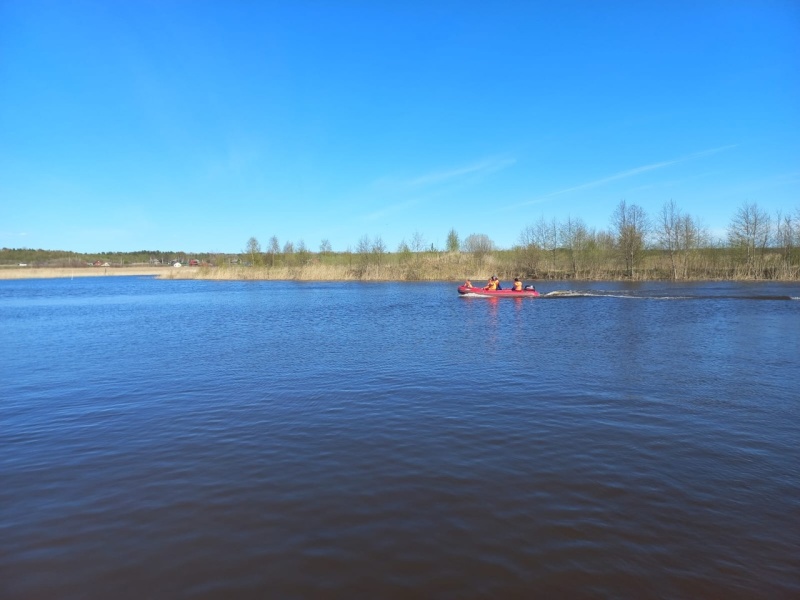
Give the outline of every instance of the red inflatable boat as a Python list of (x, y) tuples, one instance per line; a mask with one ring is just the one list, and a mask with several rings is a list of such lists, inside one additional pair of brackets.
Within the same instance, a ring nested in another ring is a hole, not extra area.
[(505, 297), (509, 298), (528, 297), (537, 297), (541, 295), (534, 289), (524, 289), (520, 291), (515, 291), (507, 289), (497, 290), (485, 290), (480, 287), (466, 287), (462, 285), (458, 287), (458, 294), (470, 297)]

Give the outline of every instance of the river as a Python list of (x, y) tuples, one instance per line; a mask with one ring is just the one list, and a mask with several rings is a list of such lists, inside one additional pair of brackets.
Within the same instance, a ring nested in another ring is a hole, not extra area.
[(0, 595), (4, 598), (507, 598), (518, 597), (713, 598), (800, 597), (800, 284), (537, 282), (539, 292), (570, 291), (565, 295), (518, 299), (459, 298), (454, 283), (332, 283), (166, 281), (143, 277), (0, 281)]

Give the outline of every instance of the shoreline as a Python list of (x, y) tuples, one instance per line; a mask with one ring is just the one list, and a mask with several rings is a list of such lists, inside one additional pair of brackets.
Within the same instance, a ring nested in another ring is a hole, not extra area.
[[(20, 267), (2, 266), (0, 270), (0, 280), (85, 278), (90, 277), (148, 276), (164, 280), (268, 281), (304, 281), (309, 282), (334, 281), (371, 282), (392, 281), (437, 281), (448, 282), (466, 279), (462, 274), (444, 272), (424, 274), (417, 272), (417, 277), (410, 278), (404, 273), (389, 267), (358, 270), (340, 266), (324, 268), (282, 267), (238, 267), (228, 268), (151, 266), (97, 267), (74, 268), (68, 267)], [(796, 278), (776, 278), (762, 279), (727, 277), (691, 277), (677, 280), (648, 277), (643, 273), (633, 277), (582, 277), (577, 279), (570, 277), (541, 277), (524, 279), (537, 282), (596, 281), (620, 281), (643, 282), (654, 281), (673, 282), (732, 281), (760, 283), (773, 282), (796, 283)], [(484, 275), (469, 275), (467, 279), (482, 281)]]
[[(89, 277), (132, 276), (159, 276), (165, 273), (166, 269), (174, 267), (88, 267), (84, 268), (56, 267), (1, 267), (0, 272), (0, 280), (33, 279), (58, 278)], [(197, 270), (197, 267), (185, 267), (189, 269)]]

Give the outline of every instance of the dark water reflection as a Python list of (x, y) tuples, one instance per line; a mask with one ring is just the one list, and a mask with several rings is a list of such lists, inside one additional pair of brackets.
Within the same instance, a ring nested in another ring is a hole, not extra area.
[(800, 458), (798, 429), (800, 376), (800, 301), (799, 286), (728, 284), (571, 284), (581, 294), (532, 300), (457, 298), (454, 285), (172, 282), (117, 278), (98, 280), (0, 281), (0, 371), (4, 392), (0, 407), (0, 593), (3, 598), (522, 597), (795, 597), (800, 594)]

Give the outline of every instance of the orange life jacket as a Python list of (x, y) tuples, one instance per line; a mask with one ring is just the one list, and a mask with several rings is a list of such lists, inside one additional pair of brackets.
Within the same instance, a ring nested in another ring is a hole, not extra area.
[(515, 281), (513, 285), (513, 290), (516, 291), (522, 291), (522, 283), (519, 281)]

